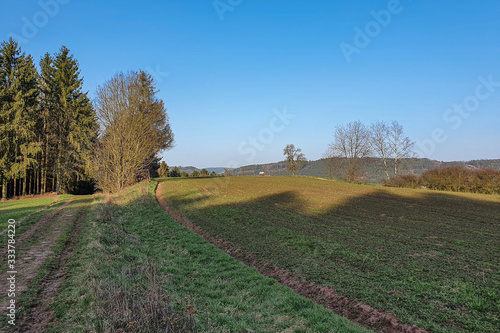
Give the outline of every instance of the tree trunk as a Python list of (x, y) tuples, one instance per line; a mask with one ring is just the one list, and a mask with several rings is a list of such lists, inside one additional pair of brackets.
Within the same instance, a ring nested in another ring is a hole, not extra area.
[(387, 162), (386, 158), (383, 158), (383, 160), (385, 168), (385, 172), (388, 180), (390, 180), (390, 176), (388, 170)]
[(17, 183), (16, 185), (17, 181), (15, 177), (14, 176), (13, 183), (13, 197), (17, 196), (16, 195), (16, 187)]
[(61, 152), (62, 145), (61, 140), (59, 140), (58, 151), (58, 155), (56, 167), (56, 185), (55, 192), (58, 194), (60, 194), (60, 189), (61, 183), (60, 185), (61, 179), (61, 158), (62, 150)]
[(349, 171), (349, 182), (351, 182), (351, 183), (355, 181), (355, 171), (353, 167), (351, 167)]
[(27, 171), (25, 171), (25, 176), (21, 178), (21, 180), (22, 186), (21, 184), (22, 192), (21, 190), (22, 196), (24, 196), (26, 195), (27, 187), (27, 180), (28, 178)]
[(41, 170), (41, 192), (42, 194), (46, 192), (47, 175), (48, 161), (48, 155), (49, 145), (48, 140), (49, 142), (49, 137), (47, 133), (46, 138), (45, 147), (45, 151), (42, 151)]
[(2, 185), (2, 198), (5, 199), (7, 198), (7, 189), (8, 183), (6, 178), (3, 178)]
[(40, 175), (38, 170), (37, 170), (35, 171), (34, 172), (34, 177), (33, 194), (38, 194), (39, 188), (39, 175)]

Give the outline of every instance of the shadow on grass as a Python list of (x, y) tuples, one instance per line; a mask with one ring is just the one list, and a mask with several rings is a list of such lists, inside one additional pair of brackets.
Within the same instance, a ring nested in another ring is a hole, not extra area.
[[(218, 193), (207, 194), (194, 191), (168, 196), (168, 200), (193, 222), (212, 235), (223, 239), (246, 251), (258, 256), (261, 260), (292, 271), (300, 277), (335, 289), (341, 294), (351, 298), (358, 298), (374, 307), (396, 314), (403, 322), (439, 332), (466, 330), (494, 332), (496, 323), (500, 320), (498, 293), (500, 250), (498, 239), (500, 235), (500, 204), (495, 197), (478, 196), (477, 200), (465, 195), (426, 191), (407, 192), (379, 189), (349, 199), (342, 204), (328, 207), (314, 207), (314, 198), (305, 197), (303, 188), (275, 192), (252, 200), (215, 205)], [(330, 192), (323, 195), (340, 195)]]

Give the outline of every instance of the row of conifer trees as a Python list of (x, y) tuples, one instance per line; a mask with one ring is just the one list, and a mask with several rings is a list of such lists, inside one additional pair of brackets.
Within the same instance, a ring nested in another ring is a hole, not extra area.
[(80, 74), (78, 62), (65, 46), (53, 55), (47, 53), (41, 58), (38, 69), (32, 56), (23, 52), (17, 42), (11, 38), (1, 44), (0, 53), (0, 185), (2, 198), (50, 192), (72, 192), (86, 182), (91, 180), (90, 173), (92, 148), (97, 139), (98, 129), (96, 115), (88, 96), (83, 90), (83, 79)]

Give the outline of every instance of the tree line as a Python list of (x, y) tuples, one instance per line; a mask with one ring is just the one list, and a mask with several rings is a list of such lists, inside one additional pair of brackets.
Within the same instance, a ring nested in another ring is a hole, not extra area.
[(160, 177), (181, 177), (185, 178), (189, 177), (193, 178), (204, 177), (214, 177), (218, 176), (214, 171), (210, 172), (204, 168), (199, 171), (194, 169), (191, 174), (185, 171), (181, 172), (179, 167), (175, 166), (171, 171), (170, 168), (165, 161), (162, 161), (158, 169), (158, 173)]
[(2, 198), (53, 191), (60, 192), (70, 192), (83, 183), (91, 180), (90, 165), (92, 147), (97, 138), (98, 130), (95, 114), (87, 94), (82, 91), (83, 81), (80, 76), (79, 65), (77, 61), (64, 46), (53, 55), (46, 53), (39, 62), (40, 70), (35, 66), (33, 57), (23, 52), (17, 43), (12, 38), (1, 44), (0, 53), (0, 175), (2, 191)]
[(105, 192), (115, 192), (151, 175), (159, 167), (159, 153), (173, 146), (173, 136), (163, 101), (157, 97), (156, 85), (151, 75), (143, 71), (134, 71), (118, 74), (97, 88), (94, 104), (88, 97), (88, 92), (83, 92), (83, 83), (78, 62), (67, 47), (63, 46), (53, 55), (47, 53), (41, 58), (38, 69), (32, 56), (22, 51), (17, 42), (11, 38), (2, 43), (0, 49), (0, 185), (2, 198), (50, 192), (64, 193), (93, 192), (95, 186)]
[[(323, 157), (325, 168), (328, 172), (331, 179), (335, 171), (343, 173), (348, 181), (353, 182), (361, 176), (363, 166), (373, 157), (382, 159), (384, 172), (387, 178), (390, 179), (397, 176), (405, 159), (414, 157), (414, 153), (413, 149), (414, 143), (404, 133), (403, 126), (394, 121), (389, 124), (385, 122), (378, 121), (368, 126), (359, 121), (355, 121), (344, 125), (337, 125), (334, 130), (333, 139)], [(286, 156), (285, 161), (293, 175), (308, 162), (300, 148), (296, 148), (293, 144), (289, 144), (284, 148), (283, 153)]]
[[(389, 123), (378, 121), (368, 126), (359, 121), (355, 121), (344, 125), (337, 125), (334, 131), (333, 140), (328, 146), (328, 151), (324, 154), (323, 163), (331, 179), (334, 173), (343, 174), (346, 180), (353, 182), (361, 177), (363, 170), (363, 166), (373, 162), (375, 157), (380, 160), (386, 178), (383, 182), (384, 186), (415, 188), (423, 187), (428, 189), (491, 194), (500, 194), (500, 171), (491, 169), (483, 168), (468, 169), (462, 166), (456, 166), (444, 167), (427, 170), (420, 176), (411, 174), (401, 174), (400, 172), (406, 160), (414, 157), (414, 142), (404, 133), (403, 126), (396, 121)], [(289, 169), (293, 175), (308, 162), (301, 150), (290, 143), (283, 151)]]

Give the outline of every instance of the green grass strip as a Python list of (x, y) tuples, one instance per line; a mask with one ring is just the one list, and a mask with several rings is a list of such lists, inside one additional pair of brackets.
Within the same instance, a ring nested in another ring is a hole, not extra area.
[[(186, 302), (195, 307), (196, 329), (201, 332), (274, 332), (278, 331), (299, 332), (366, 332), (368, 331), (301, 296), (234, 259), (194, 233), (179, 225), (159, 207), (154, 196), (155, 183), (140, 184), (112, 198), (113, 204), (97, 203), (87, 216), (74, 257), (67, 268), (70, 273), (61, 288), (55, 308), (57, 321), (48, 331), (59, 332), (103, 331), (118, 323), (113, 321), (113, 309), (109, 309), (107, 316), (102, 314), (102, 308), (107, 302), (98, 299), (96, 290), (113, 286), (126, 293), (139, 294), (145, 287), (145, 278), (137, 272), (148, 262), (156, 265), (164, 289), (172, 301), (172, 311), (184, 311), (187, 307), (181, 303)], [(137, 332), (146, 331), (138, 327)]]

